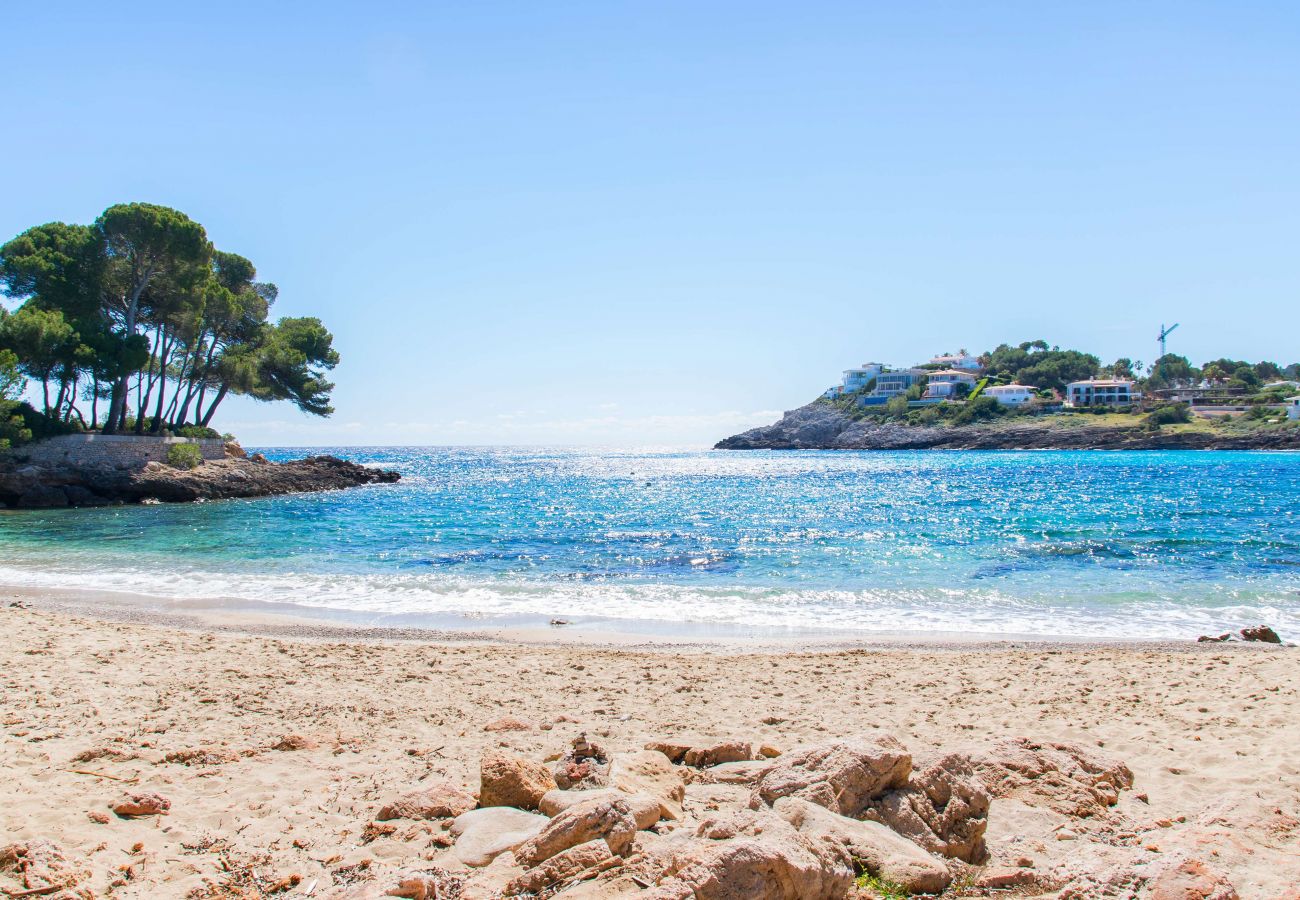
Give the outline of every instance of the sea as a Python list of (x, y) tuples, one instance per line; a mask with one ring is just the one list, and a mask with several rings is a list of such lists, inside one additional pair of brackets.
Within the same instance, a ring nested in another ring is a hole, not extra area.
[(320, 447), (259, 449), (274, 461), (325, 452), (402, 473), (401, 483), (315, 494), (208, 503), (0, 512), (0, 584), (122, 593), (167, 609), (200, 607), (290, 613), (371, 626), (481, 629), (544, 626), (655, 635), (868, 638), (885, 635), (1125, 640), (1190, 639), (1266, 622), (1288, 640), (1300, 640), (1300, 454), (1220, 451), (853, 452), (645, 449)]

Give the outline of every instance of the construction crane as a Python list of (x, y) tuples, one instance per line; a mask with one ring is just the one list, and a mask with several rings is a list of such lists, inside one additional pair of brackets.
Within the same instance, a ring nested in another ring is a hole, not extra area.
[(1160, 359), (1166, 355), (1166, 340), (1169, 334), (1170, 334), (1179, 327), (1179, 322), (1167, 328), (1162, 323), (1158, 339), (1160, 347)]

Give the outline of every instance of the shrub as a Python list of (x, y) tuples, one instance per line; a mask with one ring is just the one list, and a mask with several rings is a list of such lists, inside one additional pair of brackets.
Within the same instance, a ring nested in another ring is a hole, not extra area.
[(219, 432), (212, 428), (198, 425), (184, 425), (175, 429), (174, 433), (176, 436), (194, 439), (215, 439), (223, 437)]
[(177, 443), (171, 445), (168, 449), (166, 457), (167, 464), (178, 469), (192, 470), (202, 464), (203, 458), (199, 447), (191, 443)]
[(979, 421), (990, 420), (1001, 416), (1006, 412), (1006, 408), (995, 398), (987, 396), (980, 396), (973, 400), (969, 400), (951, 417), (954, 425), (964, 425)]
[(1156, 408), (1146, 415), (1143, 422), (1150, 427), (1159, 427), (1166, 424), (1188, 423), (1192, 420), (1191, 408), (1185, 403), (1173, 403)]

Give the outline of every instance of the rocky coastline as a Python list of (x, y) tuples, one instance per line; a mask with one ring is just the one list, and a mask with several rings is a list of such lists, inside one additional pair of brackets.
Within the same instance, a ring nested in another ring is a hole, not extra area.
[(830, 403), (816, 401), (786, 413), (778, 422), (728, 437), (717, 443), (714, 449), (739, 450), (778, 449), (876, 450), (947, 449), (977, 450), (1080, 449), (1119, 450), (1217, 449), (1228, 450), (1300, 450), (1300, 429), (1224, 434), (1202, 431), (1191, 432), (1144, 428), (1137, 416), (1132, 427), (1086, 424), (1071, 428), (1055, 427), (1049, 421), (1029, 418), (959, 426), (949, 425), (929, 426), (882, 422), (874, 416), (855, 420)]
[(57, 464), (35, 464), (26, 461), (19, 453), (0, 457), (0, 507), (24, 509), (98, 506), (158, 502), (188, 502), (245, 498), (341, 489), (363, 485), (393, 483), (401, 477), (395, 472), (371, 468), (327, 455), (280, 463), (270, 462), (259, 454), (246, 458), (236, 444), (229, 447), (227, 458), (205, 462), (189, 471), (153, 461), (137, 466)]

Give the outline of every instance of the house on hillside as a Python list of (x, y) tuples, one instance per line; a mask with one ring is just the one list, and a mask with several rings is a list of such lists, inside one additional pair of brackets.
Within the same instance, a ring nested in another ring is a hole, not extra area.
[(876, 376), (876, 385), (869, 395), (862, 398), (862, 405), (878, 405), (886, 403), (891, 398), (905, 393), (923, 377), (929, 374), (926, 370), (917, 368), (894, 371), (883, 372)]
[(941, 355), (933, 356), (928, 364), (942, 366), (948, 369), (953, 369), (971, 372), (981, 371), (982, 367), (977, 358), (965, 353)]
[(1300, 420), (1300, 396), (1296, 396), (1289, 399), (1286, 406), (1288, 418), (1292, 420)]
[(1135, 390), (1135, 382), (1124, 379), (1094, 379), (1070, 383), (1066, 389), (1065, 406), (1075, 408), (1098, 406), (1127, 406), (1132, 404), (1139, 396)]
[(842, 381), (843, 391), (847, 393), (865, 388), (872, 380), (878, 378), (885, 368), (883, 364), (869, 362), (844, 371)]
[(1028, 403), (1035, 398), (1035, 387), (1016, 384), (985, 387), (981, 395), (991, 397), (1004, 406), (1017, 407)]
[(973, 388), (977, 381), (977, 377), (969, 372), (952, 369), (929, 372), (926, 391), (922, 399), (927, 400), (933, 400), (954, 399), (963, 393), (958, 387), (964, 384), (968, 391)]
[(837, 399), (842, 396), (862, 390), (885, 369), (884, 365), (877, 363), (865, 363), (860, 366), (844, 370), (841, 383), (830, 387), (821, 396), (826, 399)]

